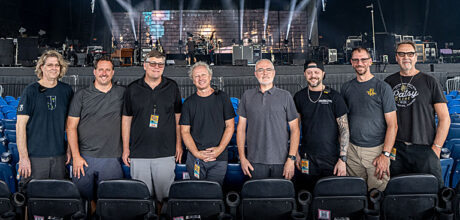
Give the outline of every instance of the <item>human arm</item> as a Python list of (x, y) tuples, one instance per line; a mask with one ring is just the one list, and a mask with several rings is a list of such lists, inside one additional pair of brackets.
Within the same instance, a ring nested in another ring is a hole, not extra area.
[[(339, 132), (340, 154), (339, 152), (340, 157), (345, 156), (347, 156), (347, 152), (349, 144), (349, 125), (347, 117), (347, 114), (345, 114), (340, 117), (336, 119), (338, 125), (339, 131)], [(334, 168), (334, 175), (341, 176), (346, 176), (346, 163), (341, 159), (339, 159)]]
[[(290, 132), (290, 146), (288, 155), (297, 155), (298, 153), (299, 141), (300, 137), (299, 120), (300, 119), (296, 118), (295, 119), (289, 122)], [(295, 162), (297, 162), (289, 158), (287, 158), (287, 159), (284, 166), (283, 175), (286, 179), (290, 179), (294, 176)]]
[(130, 157), (129, 159), (130, 152), (129, 145), (131, 124), (132, 122), (132, 116), (128, 116), (124, 115), (122, 117), (122, 142), (123, 148), (122, 159), (124, 164), (129, 167), (130, 165)]
[(85, 176), (84, 166), (88, 167), (88, 165), (85, 159), (80, 155), (78, 141), (78, 134), (77, 129), (80, 119), (81, 118), (77, 117), (68, 116), (66, 124), (67, 137), (70, 150), (72, 154), (73, 163), (73, 176), (80, 178), (80, 174), (83, 176)]
[(216, 159), (226, 148), (231, 139), (234, 132), (234, 118), (232, 118), (225, 121), (225, 129), (221, 140), (218, 146), (212, 147), (207, 149), (209, 158), (210, 157)]
[(179, 124), (179, 122), (181, 115), (180, 113), (175, 113), (176, 132), (176, 143), (175, 160), (176, 162), (181, 163), (182, 155), (183, 153), (181, 135), (181, 127)]
[[(384, 116), (386, 123), (387, 127), (384, 142), (383, 151), (387, 152), (391, 152), (392, 149), (394, 145), (397, 133), (398, 126), (397, 122), (397, 118), (396, 111), (392, 111), (384, 114)], [(386, 173), (389, 177), (390, 175), (389, 166), (390, 164), (389, 157), (387, 157), (383, 154), (379, 154), (379, 156), (378, 156), (374, 159), (373, 164), (376, 168), (374, 176), (375, 175), (378, 179), (382, 179)]]
[(19, 175), (25, 178), (31, 176), (31, 165), (30, 160), (28, 154), (27, 145), (27, 141), (26, 128), (29, 117), (28, 115), (17, 115), (16, 132), (17, 144), (19, 156), (19, 160), (18, 165), (19, 163), (18, 171)]
[(433, 150), (440, 159), (440, 157), (441, 149), (446, 139), (448, 134), (451, 121), (450, 117), (446, 103), (435, 103), (434, 106), (435, 111), (438, 117), (438, 124), (437, 126), (435, 139), (434, 139), (432, 147)]
[(251, 171), (255, 170), (249, 161), (246, 157), (245, 152), (246, 129), (247, 119), (244, 117), (240, 115), (239, 117), (239, 121), (237, 127), (237, 143), (238, 151), (240, 159), (241, 167), (243, 171), (244, 174), (247, 175), (252, 178), (250, 171)]

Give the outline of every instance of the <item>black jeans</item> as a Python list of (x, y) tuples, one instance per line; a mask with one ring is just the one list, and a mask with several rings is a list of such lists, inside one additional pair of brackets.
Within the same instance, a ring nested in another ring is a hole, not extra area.
[(432, 174), (438, 179), (439, 187), (440, 188), (444, 187), (441, 167), (440, 160), (432, 149), (430, 145), (407, 145), (403, 142), (397, 141), (395, 143), (396, 153), (396, 157), (394, 161), (391, 161), (390, 170), (390, 175), (393, 177), (402, 174), (417, 173)]

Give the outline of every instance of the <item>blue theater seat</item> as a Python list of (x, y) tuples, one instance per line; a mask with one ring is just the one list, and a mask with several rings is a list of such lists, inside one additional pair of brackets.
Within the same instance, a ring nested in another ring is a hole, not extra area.
[(122, 161), (121, 167), (122, 166), (123, 175), (125, 179), (132, 179), (130, 172), (130, 167), (126, 166)]
[(356, 177), (326, 177), (319, 180), (315, 186), (313, 194), (313, 199), (311, 207), (311, 212), (314, 219), (322, 219), (326, 217), (330, 219), (339, 218), (362, 219), (364, 215), (364, 210), (368, 207), (367, 192), (367, 185), (363, 178)]
[(452, 158), (449, 158), (445, 159), (441, 159), (440, 161), (442, 170), (444, 185), (447, 187), (451, 186), (450, 185), (450, 177), (452, 172), (452, 168), (454, 163), (454, 161)]
[(184, 179), (184, 172), (185, 173), (187, 173), (187, 174), (185, 174), (186, 176), (188, 173), (185, 164), (176, 164), (175, 173), (175, 178), (176, 182), (178, 180), (182, 180)]
[(455, 97), (458, 96), (459, 92), (457, 90), (453, 90), (449, 92), (449, 96), (450, 95)]
[(86, 215), (85, 204), (80, 196), (77, 186), (73, 182), (66, 180), (55, 180), (49, 179), (45, 180), (33, 179), (27, 184), (27, 206), (28, 214), (32, 216), (51, 216), (65, 218), (80, 219), (84, 219)]
[(187, 219), (191, 218), (193, 216), (200, 216), (200, 219), (218, 219), (219, 216), (225, 214), (225, 207), (223, 199), (224, 198), (221, 186), (216, 182), (201, 180), (184, 180), (182, 181), (177, 181), (172, 184), (169, 193), (169, 199), (167, 205), (167, 213), (168, 219), (178, 218)]
[(97, 202), (97, 214), (103, 219), (118, 219), (122, 220), (137, 219), (156, 219), (155, 211), (155, 207), (148, 188), (144, 182), (137, 180), (106, 180), (99, 183), (97, 194), (98, 199)]
[(5, 96), (4, 99), (6, 102), (7, 103), (9, 104), (11, 101), (16, 101), (16, 99), (14, 97), (10, 96)]
[(448, 135), (446, 139), (447, 140), (449, 140), (455, 138), (460, 138), (460, 128), (452, 127), (451, 128), (450, 126)]
[(438, 193), (439, 189), (437, 177), (427, 174), (415, 174), (413, 175), (404, 175), (393, 177), (390, 179), (384, 192), (384, 198), (382, 204), (382, 209), (383, 219), (389, 219), (393, 220), (404, 219), (434, 219), (436, 215), (435, 210), (438, 204)]
[(16, 183), (13, 170), (13, 166), (7, 163), (0, 162), (0, 180), (4, 181), (7, 184), (10, 191), (12, 193), (16, 192)]
[(16, 130), (11, 130), (5, 129), (7, 130), (4, 130), (5, 137), (7, 138), (8, 142), (16, 142)]
[(224, 181), (223, 186), (226, 192), (227, 191), (237, 191), (237, 192), (241, 191), (242, 187), (244, 183), (248, 178), (249, 177), (245, 176), (243, 172), (239, 163), (229, 163), (227, 166), (227, 170)]
[(2, 122), (4, 126), (5, 129), (12, 130), (16, 130), (16, 120), (14, 119), (3, 119)]

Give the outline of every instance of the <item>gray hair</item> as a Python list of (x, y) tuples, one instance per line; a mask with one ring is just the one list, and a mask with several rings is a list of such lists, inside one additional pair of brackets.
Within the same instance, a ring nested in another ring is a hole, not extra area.
[(267, 61), (271, 63), (273, 67), (274, 67), (274, 66), (271, 60), (267, 59), (261, 59), (257, 61), (255, 65), (255, 72), (257, 70), (257, 66), (260, 62), (265, 61)]
[(207, 70), (210, 76), (212, 77), (213, 73), (212, 70), (207, 63), (200, 61), (196, 63), (189, 69), (188, 73), (190, 78), (193, 79), (193, 76), (192, 76), (194, 69), (200, 66), (204, 66)]

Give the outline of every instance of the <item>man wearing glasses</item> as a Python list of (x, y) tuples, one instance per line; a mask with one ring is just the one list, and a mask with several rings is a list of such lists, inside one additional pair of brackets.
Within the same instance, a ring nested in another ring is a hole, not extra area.
[(162, 200), (168, 196), (170, 186), (174, 180), (174, 176), (175, 162), (181, 162), (182, 150), (179, 121), (182, 103), (179, 89), (176, 82), (168, 78), (163, 76), (166, 56), (155, 49), (146, 56), (144, 64), (145, 75), (141, 78), (131, 83), (126, 90), (124, 100), (122, 118), (122, 132), (123, 150), (122, 157), (124, 164), (131, 167), (130, 171), (133, 179), (137, 179), (145, 182), (149, 189), (151, 194), (155, 196), (158, 203), (158, 207), (161, 211)]
[[(441, 150), (448, 133), (450, 124), (450, 118), (446, 104), (447, 102), (442, 90), (441, 86), (436, 78), (420, 71), (415, 68), (417, 57), (414, 42), (403, 42), (398, 44), (396, 52), (396, 59), (400, 67), (400, 71), (389, 76), (384, 80), (392, 86), (395, 101), (397, 107), (398, 129), (394, 151), (395, 160), (391, 164), (390, 168), (392, 175), (396, 175), (408, 173), (425, 173), (432, 174), (438, 178), (439, 183), (439, 187), (443, 187), (442, 173), (439, 159)], [(435, 113), (438, 117), (438, 123), (437, 128), (435, 121)]]
[[(67, 148), (65, 142), (65, 125), (69, 104), (73, 94), (72, 88), (67, 84), (59, 81), (65, 74), (67, 70), (67, 65), (62, 56), (56, 51), (52, 50), (44, 53), (40, 58), (37, 63), (35, 71), (39, 80), (27, 86), (24, 90), (21, 96), (17, 111), (17, 143), (19, 155), (19, 167), (18, 171), (19, 175), (23, 177), (23, 182), (29, 177), (35, 179), (65, 179), (65, 164), (70, 162), (70, 152)], [(67, 159), (66, 156), (66, 148), (67, 150)]]
[[(275, 70), (271, 60), (263, 59), (257, 62), (255, 68), (255, 75), (259, 83), (258, 87), (246, 91), (243, 95), (238, 109), (239, 121), (237, 128), (237, 142), (241, 165), (244, 174), (254, 179), (273, 178), (282, 178), (291, 179), (294, 174), (296, 156), (298, 148), (300, 135), (297, 111), (291, 94), (287, 91), (275, 87), (273, 82), (275, 75)], [(247, 158), (245, 151), (245, 142), (247, 142)]]
[(383, 81), (376, 78), (370, 71), (370, 67), (372, 63), (370, 54), (367, 49), (359, 47), (352, 50), (352, 55), (351, 62), (356, 73), (356, 77), (342, 85), (341, 92), (349, 109), (348, 120), (349, 118), (350, 140), (350, 146), (348, 150), (347, 170), (348, 175), (361, 177), (367, 181), (368, 189), (376, 188), (380, 190), (384, 190), (389, 179), (390, 175), (389, 169), (390, 161), (390, 155), (395, 139), (397, 130), (396, 107), (390, 86)]

